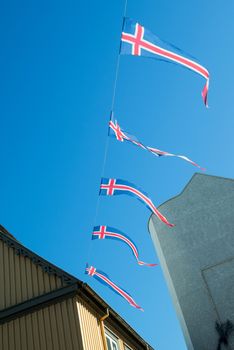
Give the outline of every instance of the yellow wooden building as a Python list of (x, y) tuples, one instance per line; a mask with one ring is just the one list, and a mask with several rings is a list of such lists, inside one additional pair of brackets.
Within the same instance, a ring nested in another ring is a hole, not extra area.
[(153, 350), (113, 309), (86, 284), (65, 272), (34, 253), (19, 243), (5, 228), (0, 225), (0, 350)]

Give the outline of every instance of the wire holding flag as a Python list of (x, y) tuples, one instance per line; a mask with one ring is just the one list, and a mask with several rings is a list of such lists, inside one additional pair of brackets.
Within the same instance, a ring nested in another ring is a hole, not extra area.
[(114, 282), (111, 281), (108, 275), (101, 271), (96, 269), (95, 267), (91, 266), (89, 267), (87, 264), (85, 271), (85, 273), (92, 277), (93, 277), (103, 284), (107, 286), (111, 289), (116, 293), (122, 297), (132, 306), (142, 311), (144, 311), (134, 300), (131, 296), (131, 295), (121, 288), (117, 286)]
[(138, 56), (142, 56), (154, 58), (164, 60), (175, 63), (179, 64), (193, 71), (202, 76), (206, 79), (206, 83), (202, 91), (202, 97), (206, 107), (208, 107), (208, 101), (209, 77), (209, 73), (207, 69), (195, 61), (188, 58), (183, 55), (181, 55), (182, 51), (167, 43), (163, 41), (149, 31), (134, 20), (129, 18), (125, 18), (123, 30), (121, 38), (121, 54), (126, 54)]
[(172, 227), (176, 225), (170, 223), (158, 210), (155, 206), (150, 198), (145, 194), (141, 191), (133, 184), (121, 179), (106, 178), (102, 178), (101, 182), (99, 195), (105, 195), (109, 196), (125, 194), (136, 197), (142, 202), (164, 223), (170, 227)]
[(117, 140), (122, 142), (127, 141), (146, 150), (150, 152), (156, 156), (171, 156), (179, 158), (184, 160), (197, 167), (203, 171), (207, 170), (196, 163), (187, 157), (183, 155), (180, 155), (174, 154), (157, 149), (152, 147), (146, 146), (144, 144), (137, 140), (135, 136), (131, 135), (123, 130), (118, 124), (117, 121), (110, 120), (109, 123), (109, 129), (112, 130)]
[(99, 225), (100, 226), (95, 226), (93, 229), (92, 235), (92, 239), (101, 239), (99, 240), (108, 239), (119, 240), (127, 244), (130, 248), (137, 261), (140, 266), (147, 266), (152, 267), (158, 265), (156, 264), (152, 264), (146, 263), (140, 260), (139, 259), (139, 255), (138, 250), (134, 242), (125, 234), (119, 230), (115, 228), (109, 226)]

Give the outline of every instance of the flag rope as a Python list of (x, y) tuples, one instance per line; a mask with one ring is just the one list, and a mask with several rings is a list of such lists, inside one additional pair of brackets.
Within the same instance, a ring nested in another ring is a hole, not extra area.
[[(120, 44), (118, 54), (115, 72), (115, 75), (113, 87), (113, 91), (111, 104), (110, 119), (108, 120), (112, 120), (114, 107), (115, 107), (115, 102), (117, 85), (119, 73), (120, 59), (120, 53), (121, 41), (120, 39)], [(109, 141), (110, 143), (109, 136), (109, 125), (105, 143), (104, 153), (102, 166), (101, 173), (101, 179), (104, 175), (105, 169), (107, 161), (109, 146)], [(95, 226), (98, 215), (100, 204), (100, 196), (97, 196), (97, 200), (95, 210), (92, 227)], [(122, 36), (121, 35), (124, 23), (124, 20), (126, 16), (128, 0), (125, 0), (122, 21), (122, 25), (120, 31), (120, 37)], [(92, 241), (91, 239), (88, 247), (87, 260), (88, 262), (90, 257), (91, 251), (91, 247)]]

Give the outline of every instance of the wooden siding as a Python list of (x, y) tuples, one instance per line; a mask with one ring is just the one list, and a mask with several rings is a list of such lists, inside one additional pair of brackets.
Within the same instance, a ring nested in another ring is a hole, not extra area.
[[(0, 349), (9, 350), (83, 350), (83, 349), (76, 302), (71, 298), (42, 309), (4, 324), (0, 326)], [(89, 350), (94, 350), (94, 348), (89, 348)]]
[(50, 275), (44, 272), (40, 267), (35, 265), (29, 258), (23, 256), (19, 256), (15, 254), (14, 250), (1, 241), (0, 242), (0, 310), (27, 300), (59, 288), (63, 286), (61, 279), (54, 275)]
[[(0, 350), (104, 350), (99, 318), (103, 315), (94, 310), (82, 294), (59, 302), (58, 300), (53, 304), (45, 306), (0, 325)], [(38, 262), (38, 259), (33, 257), (30, 252), (19, 255), (15, 254), (15, 249), (0, 240), (0, 311), (9, 307), (53, 291), (65, 286), (60, 277), (46, 272), (38, 265), (32, 261)], [(113, 319), (108, 318), (104, 321), (104, 325), (117, 336), (120, 350), (124, 350), (124, 342), (130, 346), (132, 350), (141, 350), (146, 348), (143, 345), (137, 346), (137, 341), (131, 337), (131, 334), (125, 332), (124, 328), (117, 326)]]
[[(85, 302), (79, 297), (77, 297), (77, 303), (76, 301), (80, 321), (81, 327), (81, 331), (83, 340), (84, 350), (104, 350), (103, 341), (101, 336), (101, 332), (99, 319), (103, 314), (101, 315), (96, 312), (89, 306), (87, 302)], [(129, 346), (133, 350), (139, 350), (146, 349), (146, 346), (142, 348), (142, 345), (134, 346), (131, 338), (125, 338), (121, 332), (113, 323), (109, 323), (107, 318), (104, 322), (104, 327), (109, 331), (115, 335), (118, 339), (119, 350), (125, 350), (125, 344)]]
[(86, 302), (85, 302), (79, 298), (77, 298), (77, 303), (76, 303), (80, 321), (81, 327), (81, 331), (83, 340), (84, 350), (104, 350), (101, 335), (100, 325), (98, 319), (101, 317), (89, 307)]

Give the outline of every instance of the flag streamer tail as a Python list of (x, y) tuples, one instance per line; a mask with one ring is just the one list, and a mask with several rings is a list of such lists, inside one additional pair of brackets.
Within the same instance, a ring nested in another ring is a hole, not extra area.
[(202, 91), (202, 96), (204, 103), (207, 108), (209, 107), (208, 104), (208, 98), (209, 82), (209, 78), (208, 78), (204, 87)]
[(143, 308), (136, 303), (129, 293), (122, 289), (113, 282), (110, 280), (109, 276), (92, 266), (88, 267), (86, 267), (85, 272), (87, 274), (92, 277), (93, 277), (98, 280), (103, 284), (107, 286), (111, 289), (116, 293), (121, 296), (132, 306), (142, 311), (144, 311)]
[(138, 249), (136, 245), (131, 238), (121, 231), (116, 228), (104, 225), (98, 225), (100, 226), (96, 226), (93, 228), (92, 239), (96, 239), (103, 240), (104, 238), (107, 239), (114, 241), (120, 241), (127, 245), (131, 250), (136, 260), (139, 265), (151, 266), (155, 266), (159, 264), (150, 264), (139, 260), (139, 254)]
[(152, 267), (157, 266), (159, 265), (155, 263), (153, 264), (148, 263), (138, 260), (138, 264), (141, 266), (147, 266)]
[[(143, 143), (136, 139), (136, 137), (134, 136), (129, 137), (125, 131), (123, 131), (117, 123), (117, 121), (115, 121), (115, 125), (112, 121), (109, 125), (109, 127), (115, 134), (115, 136), (118, 141), (127, 141), (148, 151), (154, 155), (158, 157), (163, 156), (168, 156), (180, 158), (188, 162), (194, 166), (205, 172), (206, 168), (202, 167), (187, 157), (183, 155), (179, 155), (160, 150), (149, 146), (145, 146)], [(120, 137), (121, 134), (121, 139)], [(134, 137), (135, 139), (132, 138)]]

